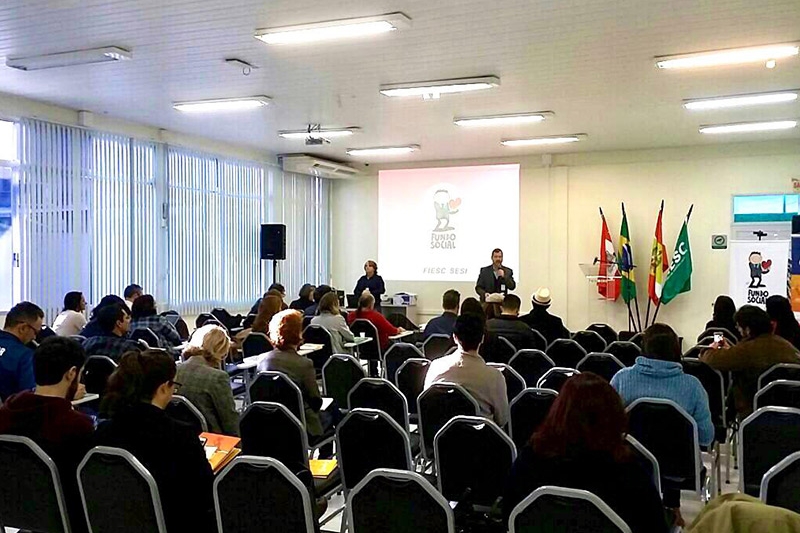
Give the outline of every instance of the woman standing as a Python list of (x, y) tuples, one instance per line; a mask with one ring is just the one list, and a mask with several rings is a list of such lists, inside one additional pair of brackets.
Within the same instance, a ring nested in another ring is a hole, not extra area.
[(367, 260), (364, 266), (365, 274), (359, 279), (354, 290), (354, 294), (358, 299), (366, 290), (375, 298), (375, 310), (380, 312), (381, 308), (380, 299), (382, 295), (386, 293), (384, 282), (381, 276), (377, 274), (377, 266), (376, 262), (372, 260)]

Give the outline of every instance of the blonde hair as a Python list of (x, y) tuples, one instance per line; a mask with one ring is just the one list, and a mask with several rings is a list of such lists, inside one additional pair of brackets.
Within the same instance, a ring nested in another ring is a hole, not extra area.
[[(193, 334), (184, 353), (186, 359), (195, 355), (203, 355), (207, 362), (213, 362), (218, 365), (226, 357), (229, 352), (231, 341), (226, 331), (219, 326), (211, 324), (197, 329)], [(209, 356), (213, 359), (209, 361)]]

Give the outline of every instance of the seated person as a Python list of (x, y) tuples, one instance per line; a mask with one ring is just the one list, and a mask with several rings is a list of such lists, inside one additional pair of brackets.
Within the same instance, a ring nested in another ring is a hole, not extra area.
[(132, 306), (136, 299), (144, 294), (144, 290), (140, 285), (136, 284), (131, 284), (124, 289), (123, 295), (125, 299), (125, 303), (130, 311)]
[(216, 532), (213, 508), (213, 473), (197, 434), (189, 426), (171, 418), (165, 411), (171, 400), (176, 386), (176, 368), (174, 360), (162, 351), (150, 350), (143, 352), (127, 352), (119, 360), (119, 366), (109, 379), (105, 396), (101, 404), (101, 413), (110, 419), (98, 426), (95, 444), (125, 449), (140, 461), (153, 477), (158, 487), (168, 531)]
[(10, 309), (5, 318), (4, 328), (0, 333), (0, 402), (13, 394), (20, 392), (32, 390), (36, 385), (34, 376), (33, 363), (33, 350), (29, 345), (41, 330), (43, 322), (44, 314), (40, 308), (31, 302), (21, 302)]
[(734, 316), (736, 312), (736, 307), (734, 301), (729, 296), (721, 295), (716, 298), (713, 307), (713, 311), (712, 320), (706, 324), (706, 329), (715, 328), (724, 328), (731, 332), (736, 337), (737, 341), (741, 339), (741, 335), (738, 330), (735, 323)]
[(80, 291), (73, 291), (67, 293), (64, 298), (64, 306), (62, 312), (56, 317), (52, 328), (57, 335), (64, 336), (78, 335), (88, 322), (84, 314), (86, 307), (86, 301), (83, 295)]
[(131, 351), (142, 351), (142, 345), (128, 338), (128, 334), (130, 326), (130, 312), (125, 304), (112, 304), (102, 308), (98, 314), (97, 324), (103, 334), (86, 339), (83, 344), (87, 355), (105, 355), (118, 362), (124, 353)]
[(437, 382), (452, 382), (460, 385), (479, 403), (481, 415), (494, 420), (502, 428), (509, 420), (509, 406), (505, 379), (499, 370), (488, 366), (478, 353), (478, 349), (484, 337), (484, 323), (478, 315), (468, 313), (457, 317), (453, 335), (458, 348), (453, 354), (442, 357), (431, 362), (425, 380), (425, 389)]
[(462, 302), (460, 310), (460, 315), (471, 314), (475, 315), (481, 318), (484, 323), (487, 319), (483, 306), (476, 298), (472, 297), (468, 297)]
[(766, 312), (770, 317), (774, 333), (790, 342), (796, 349), (800, 350), (800, 327), (793, 311), (791, 302), (784, 296), (777, 294), (768, 297), (766, 301)]
[(130, 332), (140, 328), (148, 328), (159, 338), (159, 346), (150, 346), (154, 348), (160, 347), (172, 352), (183, 342), (174, 325), (164, 317), (158, 315), (154, 299), (152, 295), (147, 294), (141, 296), (134, 301), (131, 313), (131, 317)]
[(534, 330), (536, 330), (544, 336), (548, 345), (558, 339), (570, 339), (570, 333), (564, 325), (561, 318), (550, 314), (548, 310), (551, 304), (551, 295), (549, 289), (545, 288), (539, 288), (532, 298), (532, 309), (530, 313), (521, 317), (521, 320)]
[(627, 418), (621, 399), (607, 382), (593, 373), (583, 373), (567, 380), (538, 430), (533, 435), (529, 444), (521, 449), (508, 479), (503, 504), (503, 513), (507, 520), (515, 506), (536, 489), (543, 486), (556, 486), (586, 490), (596, 495), (615, 511), (635, 533), (666, 533), (668, 529), (660, 497), (649, 474), (639, 464), (623, 438), (627, 428)]
[(239, 436), (239, 418), (230, 384), (230, 378), (227, 372), (221, 369), (222, 362), (229, 353), (231, 342), (226, 331), (217, 325), (208, 324), (195, 331), (189, 345), (183, 352), (185, 362), (178, 367), (176, 381), (181, 384), (178, 393), (188, 399), (204, 415), (210, 432), (235, 436)]
[(486, 301), (482, 304), (487, 320), (495, 319), (500, 317), (502, 313), (502, 303), (504, 299), (504, 295), (501, 293), (493, 293), (486, 296)]
[(345, 354), (350, 353), (344, 347), (345, 342), (353, 342), (354, 336), (341, 313), (338, 296), (335, 292), (330, 292), (324, 295), (318, 306), (318, 314), (311, 321), (311, 325), (316, 325), (324, 327), (330, 334), (332, 343), (333, 354)]
[(376, 328), (378, 332), (379, 339), (378, 339), (382, 352), (388, 349), (390, 342), (389, 337), (405, 331), (403, 328), (397, 328), (391, 325), (385, 317), (374, 309), (375, 299), (369, 292), (362, 294), (359, 298), (358, 308), (348, 314), (347, 321), (348, 325), (352, 325), (353, 322), (358, 319), (365, 319), (372, 323)]
[(89, 321), (79, 334), (87, 339), (96, 336), (102, 336), (104, 333), (98, 322), (99, 312), (105, 307), (114, 304), (124, 305), (128, 308), (125, 300), (116, 295), (105, 295), (100, 301), (92, 310)]
[[(248, 313), (252, 315), (257, 314), (263, 298), (268, 294), (272, 294), (279, 297), (283, 305), (283, 300), (285, 299), (286, 293), (285, 287), (279, 283), (272, 283), (262, 298), (259, 298), (252, 307)], [(287, 307), (283, 307), (284, 309)]]
[(536, 344), (536, 339), (530, 327), (519, 318), (519, 311), (521, 303), (520, 298), (513, 294), (507, 294), (503, 300), (501, 314), (499, 317), (487, 320), (487, 332), (494, 335), (503, 337), (513, 344), (517, 350), (535, 348)]
[(301, 288), (299, 292), (299, 298), (293, 301), (289, 304), (289, 308), (302, 311), (314, 304), (314, 293), (316, 286), (306, 283)]
[(333, 288), (328, 285), (322, 284), (314, 289), (313, 295), (314, 303), (306, 307), (304, 311), (304, 316), (315, 316), (317, 313), (317, 307), (319, 303), (324, 295), (331, 292), (335, 292)]
[(458, 314), (460, 302), (460, 293), (453, 289), (449, 289), (443, 294), (442, 301), (442, 307), (444, 312), (438, 317), (431, 319), (425, 327), (423, 338), (427, 339), (430, 335), (437, 334), (452, 336)]

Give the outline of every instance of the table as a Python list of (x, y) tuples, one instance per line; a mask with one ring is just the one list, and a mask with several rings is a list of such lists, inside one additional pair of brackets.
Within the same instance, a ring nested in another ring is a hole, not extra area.
[(344, 347), (349, 348), (357, 348), (359, 345), (367, 343), (373, 340), (373, 338), (369, 337), (355, 337), (354, 341), (353, 342), (349, 342), (344, 344)]
[(388, 337), (389, 340), (399, 340), (404, 338), (415, 334), (417, 332), (413, 331), (405, 331), (403, 332), (396, 334), (398, 335), (393, 335)]
[(78, 400), (74, 400), (71, 402), (73, 407), (77, 406), (94, 401), (99, 399), (99, 394), (93, 393), (87, 393), (84, 397)]

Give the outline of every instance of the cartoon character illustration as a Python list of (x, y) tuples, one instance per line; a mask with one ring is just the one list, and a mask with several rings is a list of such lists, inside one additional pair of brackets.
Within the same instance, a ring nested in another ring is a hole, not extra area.
[(434, 206), (436, 214), (437, 223), (432, 232), (438, 232), (451, 231), (456, 229), (450, 226), (450, 216), (458, 213), (458, 207), (461, 202), (461, 198), (451, 199), (449, 191), (444, 189), (438, 189), (434, 195)]
[(760, 252), (754, 251), (749, 255), (749, 262), (751, 282), (748, 288), (762, 288), (766, 286), (762, 282), (762, 276), (769, 273), (772, 263), (771, 259), (764, 261)]

